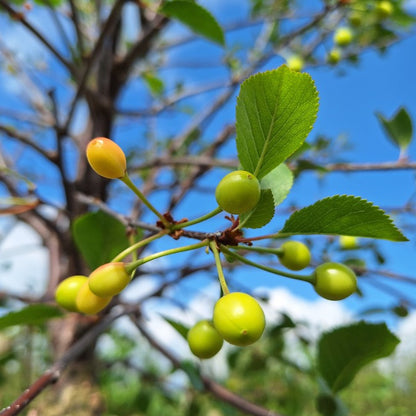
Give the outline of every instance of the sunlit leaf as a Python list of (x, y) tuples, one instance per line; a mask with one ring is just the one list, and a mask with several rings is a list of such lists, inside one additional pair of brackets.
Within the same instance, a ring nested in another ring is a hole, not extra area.
[(283, 162), (297, 150), (303, 143), (311, 130), (317, 116), (318, 106), (318, 93), (312, 79), (308, 74), (292, 71), (284, 65), (275, 70), (257, 74), (243, 82), (237, 101), (236, 114), (236, 139), (239, 161), (244, 169), (256, 175), (259, 179), (263, 177)]
[(261, 187), (264, 189), (270, 189), (273, 195), (274, 205), (276, 206), (282, 203), (288, 194), (293, 185), (293, 174), (289, 168), (283, 163), (278, 166), (261, 179)]
[(272, 193), (270, 189), (262, 189), (260, 199), (256, 207), (249, 213), (240, 215), (240, 223), (246, 228), (260, 228), (264, 226), (270, 222), (274, 216), (275, 206)]
[(174, 18), (190, 28), (194, 32), (218, 44), (223, 45), (225, 44), (224, 32), (216, 20), (209, 11), (198, 4), (191, 1), (181, 0), (172, 0), (164, 4), (158, 12), (172, 18)]
[(301, 209), (292, 214), (286, 222), (281, 232), (282, 234), (297, 235), (317, 234), (334, 235), (344, 235), (375, 238), (396, 241), (409, 241), (394, 224), (391, 218), (382, 210), (378, 207), (367, 201), (358, 197), (345, 195), (338, 195), (323, 199), (307, 207)]

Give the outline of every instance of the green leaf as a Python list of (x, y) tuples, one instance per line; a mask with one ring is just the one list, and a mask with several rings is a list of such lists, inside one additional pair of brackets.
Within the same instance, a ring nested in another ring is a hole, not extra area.
[(171, 319), (164, 316), (162, 316), (164, 320), (172, 326), (185, 340), (187, 340), (187, 336), (189, 329), (188, 327), (177, 321)]
[(411, 15), (407, 13), (403, 10), (397, 7), (391, 19), (395, 24), (400, 26), (404, 28), (408, 28), (413, 25), (416, 21), (416, 17)]
[(320, 339), (318, 345), (318, 369), (321, 374), (332, 391), (336, 392), (346, 387), (352, 381), (359, 370), (367, 364), (377, 359), (386, 357), (393, 353), (400, 340), (395, 335), (390, 332), (385, 323), (377, 324), (371, 324), (362, 321), (348, 326), (338, 328), (328, 333), (323, 334)]
[(271, 189), (262, 189), (260, 199), (258, 203), (254, 209), (248, 213), (240, 215), (240, 224), (243, 224), (242, 227), (247, 228), (260, 228), (264, 226), (271, 221), (274, 215), (275, 210), (275, 206)]
[(204, 384), (200, 374), (199, 370), (194, 362), (187, 360), (185, 360), (181, 362), (181, 366), (182, 370), (186, 373), (193, 387), (198, 391), (203, 391), (204, 389)]
[(320, 174), (324, 174), (328, 172), (328, 170), (323, 166), (317, 164), (309, 160), (303, 159), (298, 159), (296, 163), (296, 169), (294, 173), (295, 176), (298, 176), (302, 171), (309, 170), (314, 170), (320, 173)]
[[(51, 7), (56, 7), (62, 4), (62, 0), (34, 0), (34, 3), (38, 5), (46, 6)], [(13, 4), (20, 6), (27, 2), (27, 0), (9, 0), (10, 3)], [(0, 10), (1, 12), (1, 7)]]
[(285, 164), (281, 164), (271, 171), (265, 176), (261, 180), (261, 185), (262, 189), (270, 189), (273, 195), (274, 205), (276, 206), (283, 202), (290, 190), (293, 185), (293, 174), (289, 168)]
[(34, 0), (35, 4), (47, 6), (55, 7), (59, 6), (62, 2), (62, 0)]
[(221, 27), (211, 13), (201, 6), (194, 2), (183, 0), (174, 0), (165, 3), (158, 12), (164, 15), (178, 20), (182, 23), (190, 28), (194, 32), (205, 37), (210, 40), (223, 46), (225, 43), (224, 33)]
[(151, 72), (145, 72), (143, 75), (143, 80), (144, 80), (152, 95), (157, 96), (158, 96), (162, 94), (164, 90), (164, 82), (153, 73)]
[(112, 216), (101, 211), (98, 211), (93, 213), (89, 213), (77, 218), (74, 222), (72, 229), (73, 237), (77, 246), (89, 267), (93, 270), (99, 266), (110, 261), (120, 252), (128, 247), (129, 243), (124, 225)]
[(299, 210), (292, 214), (286, 222), (280, 233), (291, 235), (323, 234), (328, 235), (344, 235), (374, 238), (396, 241), (409, 241), (394, 224), (391, 218), (382, 210), (378, 207), (367, 201), (358, 197), (346, 195), (335, 195), (318, 201), (312, 205)]
[(319, 98), (313, 80), (308, 74), (290, 70), (284, 65), (275, 70), (257, 74), (243, 82), (237, 101), (236, 112), (236, 139), (239, 161), (244, 169), (253, 173), (260, 179), (266, 175), (289, 157), (302, 145), (312, 128), (317, 116)]
[(348, 410), (343, 403), (340, 398), (329, 393), (323, 392), (317, 396), (316, 403), (317, 410), (324, 416), (348, 416), (349, 413)]
[(11, 326), (20, 325), (40, 325), (53, 318), (56, 318), (62, 316), (62, 311), (56, 307), (44, 304), (34, 304), (25, 307), (18, 311), (14, 311), (0, 317), (0, 330)]
[(412, 123), (411, 119), (408, 113), (404, 107), (400, 107), (391, 119), (387, 119), (380, 113), (376, 113), (376, 115), (388, 137), (394, 145), (398, 146), (400, 149), (405, 150), (409, 145), (412, 139), (413, 134)]

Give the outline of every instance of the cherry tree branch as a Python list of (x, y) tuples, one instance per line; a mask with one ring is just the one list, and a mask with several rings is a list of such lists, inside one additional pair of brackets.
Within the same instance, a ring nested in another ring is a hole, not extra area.
[[(217, 398), (225, 402), (247, 414), (255, 416), (284, 416), (264, 408), (246, 400), (240, 396), (230, 391), (210, 378), (199, 373), (199, 376), (204, 386), (205, 390), (209, 392)], [(179, 358), (174, 355), (157, 341), (147, 330), (136, 317), (130, 316), (131, 320), (137, 327), (141, 333), (147, 340), (152, 347), (153, 347), (168, 359), (175, 368), (182, 368), (182, 364)]]
[(77, 43), (81, 56), (83, 56), (85, 51), (84, 39), (83, 36), (81, 28), (81, 22), (80, 24), (79, 14), (76, 6), (74, 0), (69, 0), (69, 3), (71, 11), (71, 20), (74, 26), (76, 35), (77, 35)]
[(22, 13), (20, 13), (14, 9), (8, 4), (6, 0), (0, 0), (0, 6), (7, 11), (11, 18), (13, 18), (17, 20), (25, 27), (48, 49), (72, 74), (75, 74), (75, 69), (71, 62), (64, 58), (62, 54), (52, 45), (46, 37), (42, 34), (30, 23), (26, 20)]
[(117, 319), (127, 314), (137, 310), (136, 304), (134, 307), (120, 306), (115, 308), (107, 315), (95, 324), (91, 329), (69, 348), (63, 356), (59, 359), (29, 387), (9, 406), (0, 411), (0, 416), (15, 416), (22, 412), (32, 400), (36, 398), (42, 391), (50, 385), (57, 382), (68, 365), (79, 357), (96, 339), (103, 332)]
[[(159, 167), (164, 166), (192, 165), (210, 167), (238, 168), (240, 162), (236, 159), (222, 159), (206, 156), (171, 156), (167, 155), (158, 157), (138, 165), (131, 167), (134, 170), (148, 169), (157, 166)], [(416, 170), (416, 161), (399, 160), (393, 161), (363, 163), (348, 162), (336, 163), (327, 163), (318, 166), (324, 171), (331, 172), (348, 172), (352, 173), (356, 172), (379, 171), (389, 171), (412, 170)], [(312, 171), (316, 170), (315, 166), (302, 166), (302, 171)], [(292, 170), (296, 170), (298, 161), (287, 164)]]
[(10, 127), (5, 125), (0, 124), (0, 132), (4, 133), (8, 136), (29, 147), (30, 147), (38, 153), (50, 161), (56, 161), (56, 155), (55, 153), (42, 148), (36, 141), (32, 140), (32, 138), (16, 129)]
[(107, 37), (114, 29), (119, 18), (122, 7), (124, 3), (124, 0), (117, 0), (101, 30), (100, 35), (96, 42), (94, 47), (84, 67), (78, 82), (77, 90), (70, 105), (66, 121), (64, 124), (64, 130), (68, 130), (70, 124), (71, 124), (78, 100), (83, 94), (85, 90), (88, 78), (105, 43)]
[(402, 160), (404, 161), (389, 161), (385, 162), (365, 163), (355, 163), (351, 162), (341, 163), (330, 163), (322, 166), (324, 169), (331, 172), (356, 172), (377, 171), (381, 171), (412, 170), (416, 169), (416, 162), (408, 161)]

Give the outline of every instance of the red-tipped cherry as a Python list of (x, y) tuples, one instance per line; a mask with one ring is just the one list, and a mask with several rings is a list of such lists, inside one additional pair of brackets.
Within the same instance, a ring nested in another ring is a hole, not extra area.
[(126, 158), (122, 149), (113, 141), (104, 137), (97, 137), (89, 142), (87, 146), (86, 153), (87, 158), (90, 165), (95, 172), (101, 176), (111, 179), (123, 178), (126, 173)]
[(127, 271), (123, 262), (106, 263), (99, 267), (91, 273), (88, 280), (91, 291), (98, 296), (103, 297), (113, 296), (119, 293), (127, 286), (131, 279), (130, 275)]

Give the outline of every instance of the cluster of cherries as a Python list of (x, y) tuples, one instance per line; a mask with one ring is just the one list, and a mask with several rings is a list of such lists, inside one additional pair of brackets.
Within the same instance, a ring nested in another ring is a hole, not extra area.
[[(200, 358), (211, 358), (221, 349), (224, 340), (236, 346), (248, 346), (260, 338), (265, 328), (265, 315), (260, 305), (255, 298), (245, 293), (228, 291), (219, 261), (217, 263), (220, 283), (223, 290), (223, 296), (215, 303), (212, 320), (200, 320), (188, 332), (188, 343), (193, 354)], [(112, 298), (118, 294), (129, 284), (136, 268), (141, 264), (139, 261), (128, 264), (118, 260), (101, 265), (88, 276), (77, 275), (66, 278), (57, 286), (55, 299), (59, 305), (70, 311), (91, 315), (97, 314), (109, 304)], [(260, 201), (261, 187), (257, 178), (250, 172), (238, 170), (226, 175), (217, 186), (215, 194), (219, 209), (233, 215), (239, 215), (252, 211)], [(342, 263), (327, 262), (317, 266), (312, 274), (302, 279), (312, 284), (319, 295), (329, 300), (341, 300), (356, 292), (357, 280), (353, 271)], [(104, 177), (111, 179), (120, 179), (127, 183), (126, 160), (124, 153), (120, 147), (110, 139), (100, 137), (92, 140), (87, 146), (86, 153), (89, 163), (95, 172)], [(308, 246), (298, 241), (287, 241), (278, 248), (262, 248), (263, 251), (277, 255), (282, 265), (289, 270), (299, 271), (310, 265), (311, 256)], [(217, 257), (221, 250), (232, 257), (238, 246), (230, 250), (225, 246), (218, 246), (209, 242), (204, 246), (209, 246)], [(275, 270), (277, 274), (297, 278), (293, 275)], [(236, 259), (243, 259), (240, 255), (234, 254)], [(203, 247), (201, 243), (190, 247)]]
[[(351, 11), (347, 17), (348, 24), (337, 27), (333, 35), (333, 47), (327, 52), (326, 61), (331, 65), (336, 65), (342, 60), (344, 53), (344, 49), (350, 45), (354, 39), (354, 31), (362, 27), (364, 23), (363, 21), (365, 16), (372, 16), (375, 22), (379, 23), (390, 17), (394, 14), (395, 10), (394, 4), (388, 0), (381, 0), (377, 1), (372, 9), (365, 5), (353, 4), (358, 2), (354, 0), (344, 0), (344, 3), (349, 3), (353, 6)], [(296, 54), (288, 57), (286, 63), (289, 68), (296, 71), (301, 71), (306, 63), (301, 55)]]

